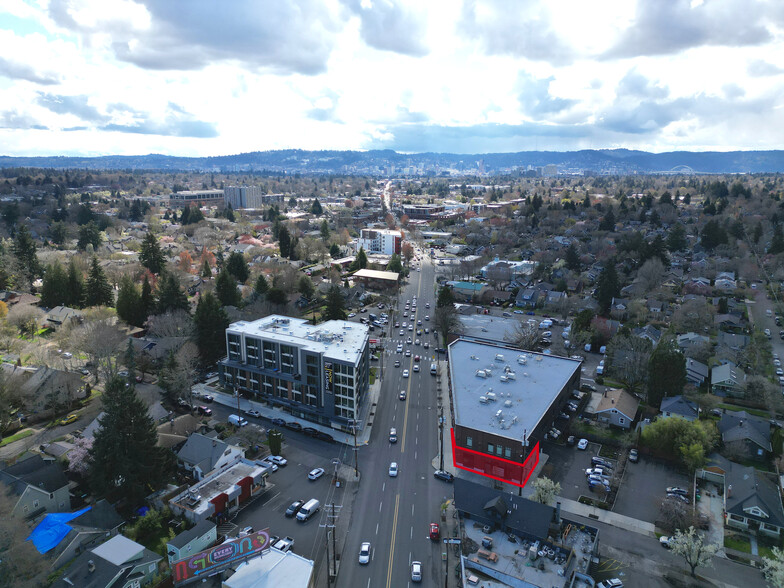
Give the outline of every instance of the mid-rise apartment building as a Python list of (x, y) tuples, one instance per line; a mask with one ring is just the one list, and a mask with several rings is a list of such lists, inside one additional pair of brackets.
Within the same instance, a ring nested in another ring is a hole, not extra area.
[(401, 230), (375, 229), (361, 229), (360, 236), (357, 241), (357, 251), (363, 247), (366, 253), (378, 253), (386, 255), (401, 254), (402, 238)]
[(335, 320), (312, 326), (307, 320), (276, 315), (271, 315), (251, 322), (242, 321), (231, 324), (226, 331), (227, 356), (220, 364), (220, 378), (223, 385), (250, 393), (303, 419), (349, 432), (360, 416), (360, 409), (366, 398), (369, 386), (369, 331), (367, 326), (347, 321)]
[(230, 205), (234, 209), (257, 209), (275, 203), (282, 203), (284, 200), (284, 194), (268, 194), (264, 192), (261, 187), (255, 186), (229, 186), (224, 189), (224, 199), (226, 207)]

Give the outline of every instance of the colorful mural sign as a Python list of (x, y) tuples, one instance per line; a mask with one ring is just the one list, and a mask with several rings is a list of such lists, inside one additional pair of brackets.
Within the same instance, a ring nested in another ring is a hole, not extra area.
[(175, 584), (208, 577), (212, 574), (231, 564), (248, 558), (259, 553), (269, 547), (269, 533), (266, 529), (216, 546), (173, 564), (173, 579)]
[(325, 376), (324, 388), (326, 392), (332, 392), (333, 372), (333, 364), (330, 362), (324, 362), (324, 378)]

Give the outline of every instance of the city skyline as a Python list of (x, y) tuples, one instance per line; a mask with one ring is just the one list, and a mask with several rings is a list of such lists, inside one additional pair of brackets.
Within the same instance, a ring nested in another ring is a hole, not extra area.
[(360, 0), (308, 1), (266, 7), (250, 1), (233, 3), (231, 11), (217, 11), (207, 2), (191, 2), (185, 14), (162, 1), (10, 0), (0, 7), (0, 39), (7, 50), (0, 60), (0, 138), (3, 156), (153, 154), (205, 156), (287, 148), (467, 153), (626, 148), (653, 151), (778, 149), (782, 104), (784, 10), (772, 2), (676, 0), (669, 2), (576, 1), (508, 2), (501, 0), (426, 3)]

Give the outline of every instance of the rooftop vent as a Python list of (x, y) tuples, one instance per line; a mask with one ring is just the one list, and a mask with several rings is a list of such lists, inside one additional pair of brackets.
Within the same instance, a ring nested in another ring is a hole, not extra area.
[(499, 361), (503, 362), (504, 360), (504, 355), (502, 354), (496, 354), (495, 357), (495, 361)]
[(485, 378), (489, 377), (488, 376), (487, 372), (484, 370), (477, 370), (476, 372), (476, 376), (484, 379)]
[(498, 410), (495, 415), (495, 418), (499, 420), (502, 420), (503, 415), (503, 411), (502, 410)]

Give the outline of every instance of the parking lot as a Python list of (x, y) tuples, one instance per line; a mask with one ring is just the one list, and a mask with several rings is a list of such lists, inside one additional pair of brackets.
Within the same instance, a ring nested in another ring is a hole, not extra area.
[(603, 493), (593, 494), (589, 489), (586, 479), (585, 470), (591, 467), (591, 457), (598, 455), (599, 445), (590, 442), (586, 450), (579, 450), (576, 446), (572, 447), (550, 443), (545, 446), (544, 451), (550, 455), (548, 463), (555, 465), (549, 477), (555, 481), (561, 484), (561, 496), (577, 501), (581, 495), (589, 496), (602, 499)]
[(671, 465), (666, 465), (646, 459), (642, 454), (637, 463), (628, 463), (616, 497), (614, 512), (648, 522), (654, 523), (658, 517), (661, 504), (666, 496), (666, 488), (673, 486), (690, 489), (691, 485), (687, 476), (674, 470)]

